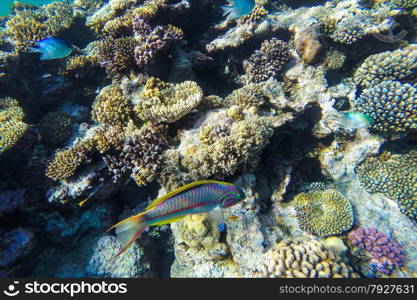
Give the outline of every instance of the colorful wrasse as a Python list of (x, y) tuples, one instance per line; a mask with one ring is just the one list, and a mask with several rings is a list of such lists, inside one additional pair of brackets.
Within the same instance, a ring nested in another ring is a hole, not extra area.
[(56, 38), (47, 38), (36, 42), (36, 47), (28, 49), (30, 53), (40, 53), (40, 60), (49, 60), (58, 59), (66, 57), (71, 54), (73, 49), (71, 45), (64, 41), (60, 39)]
[(248, 14), (251, 13), (255, 5), (255, 1), (253, 0), (229, 0), (230, 4), (227, 6), (222, 6), (223, 12), (224, 10), (223, 16), (227, 16), (227, 20), (230, 20), (235, 19)]
[(224, 182), (207, 180), (192, 183), (179, 188), (153, 201), (143, 212), (128, 218), (112, 226), (108, 231), (116, 227), (116, 233), (119, 240), (122, 244), (123, 248), (118, 255), (124, 252), (140, 235), (149, 226), (163, 225), (177, 221), (183, 218), (187, 215), (209, 212), (216, 208), (227, 208), (237, 203), (243, 199), (244, 195), (237, 187), (232, 184)]

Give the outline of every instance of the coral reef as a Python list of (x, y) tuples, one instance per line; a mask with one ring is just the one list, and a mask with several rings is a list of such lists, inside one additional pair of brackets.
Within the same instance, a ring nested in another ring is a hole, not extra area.
[(66, 114), (59, 111), (54, 111), (56, 112), (51, 112), (45, 115), (42, 119), (39, 125), (39, 132), (43, 141), (48, 145), (53, 146), (59, 145), (70, 137), (72, 133), (72, 119)]
[(339, 235), (344, 233), (350, 229), (353, 225), (353, 209), (350, 200), (345, 197), (338, 192), (333, 190), (326, 190), (324, 191), (316, 191), (300, 194), (295, 197), (297, 217), (298, 220), (302, 229), (320, 237), (325, 237), (333, 235)]
[(0, 154), (4, 153), (7, 150), (15, 145), (22, 137), (28, 129), (28, 125), (23, 121), (24, 113), (17, 100), (12, 98), (6, 97), (8, 98), (1, 98), (0, 101)]
[(367, 252), (370, 257), (369, 264), (375, 271), (384, 275), (390, 275), (394, 269), (401, 267), (405, 259), (404, 255), (404, 251), (399, 244), (392, 239), (388, 234), (379, 231), (373, 227), (368, 228), (359, 228), (349, 233), (348, 236), (349, 243), (354, 247), (358, 248)]
[(314, 63), (317, 59), (319, 54), (322, 47), (320, 40), (319, 41), (318, 26), (313, 26), (302, 28), (296, 28), (294, 38), (295, 47), (297, 51), (303, 60), (308, 63)]
[(352, 267), (332, 251), (326, 249), (322, 243), (316, 240), (295, 238), (282, 241), (269, 250), (265, 255), (265, 262), (261, 269), (261, 273), (262, 277), (295, 278), (355, 278), (359, 277), (357, 273), (353, 271)]

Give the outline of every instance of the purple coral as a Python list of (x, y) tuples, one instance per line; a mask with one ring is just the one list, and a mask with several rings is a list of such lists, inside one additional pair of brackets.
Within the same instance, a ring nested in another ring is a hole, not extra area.
[(401, 266), (405, 259), (405, 253), (401, 246), (391, 238), (388, 234), (379, 231), (373, 227), (367, 228), (360, 228), (349, 233), (348, 238), (352, 245), (368, 252), (371, 257), (371, 266), (378, 272), (386, 275), (390, 275), (394, 269)]
[(135, 17), (133, 24), (133, 29), (135, 34), (135, 38), (139, 43), (135, 49), (135, 59), (138, 66), (142, 68), (148, 65), (153, 61), (155, 57), (164, 52), (171, 46), (173, 42), (181, 40), (184, 36), (180, 29), (170, 25), (166, 26), (157, 26), (153, 28), (143, 19), (139, 17)]

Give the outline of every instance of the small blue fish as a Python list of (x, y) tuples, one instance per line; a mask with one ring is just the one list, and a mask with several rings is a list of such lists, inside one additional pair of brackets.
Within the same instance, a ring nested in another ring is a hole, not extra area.
[(248, 14), (251, 13), (255, 5), (255, 1), (253, 0), (229, 0), (229, 5), (220, 7), (224, 10), (223, 16), (227, 16), (227, 20), (232, 20)]
[(47, 38), (36, 42), (36, 47), (29, 48), (29, 53), (41, 53), (40, 60), (50, 60), (63, 58), (68, 56), (72, 53), (73, 49), (71, 45), (64, 41), (60, 39), (56, 38)]

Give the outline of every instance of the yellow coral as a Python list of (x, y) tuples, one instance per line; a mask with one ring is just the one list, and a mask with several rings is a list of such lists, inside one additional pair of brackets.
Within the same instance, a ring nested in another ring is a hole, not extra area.
[(18, 142), (28, 128), (27, 124), (23, 122), (24, 115), (23, 111), (19, 105), (17, 100), (8, 97), (6, 98), (1, 98), (0, 101), (0, 155)]
[(161, 81), (154, 78), (150, 78), (144, 88), (141, 94), (141, 101), (135, 106), (135, 110), (141, 119), (158, 123), (163, 122), (171, 123), (178, 120), (187, 114), (201, 102), (203, 97), (203, 93), (200, 87), (194, 82), (190, 81), (186, 81), (179, 84), (172, 84), (162, 83)]

